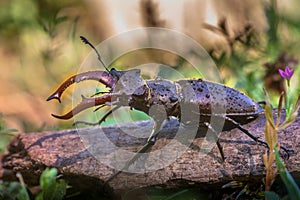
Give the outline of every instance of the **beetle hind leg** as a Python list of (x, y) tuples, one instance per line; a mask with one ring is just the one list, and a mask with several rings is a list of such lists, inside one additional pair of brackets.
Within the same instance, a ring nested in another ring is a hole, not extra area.
[[(259, 137), (255, 136), (252, 134), (240, 124), (234, 120), (226, 116), (225, 119), (226, 120), (233, 124), (233, 125), (244, 133), (256, 142), (261, 144), (267, 147), (268, 148), (269, 148), (268, 144), (264, 141), (259, 139)], [(283, 146), (280, 146), (280, 150), (281, 148), (286, 154), (288, 159), (289, 157), (289, 149)]]
[(266, 142), (259, 140), (259, 137), (257, 136), (255, 136), (252, 134), (240, 124), (234, 120), (228, 117), (225, 117), (225, 120), (229, 121), (231, 123), (237, 128), (243, 132), (247, 135), (252, 139), (255, 141), (265, 145), (268, 146)]

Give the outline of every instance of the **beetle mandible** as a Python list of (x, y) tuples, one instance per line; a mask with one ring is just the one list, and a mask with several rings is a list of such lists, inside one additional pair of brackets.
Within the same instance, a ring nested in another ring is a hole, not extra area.
[[(252, 99), (235, 89), (220, 84), (207, 81), (200, 79), (192, 79), (175, 81), (173, 82), (165, 79), (145, 80), (142, 79), (139, 70), (135, 69), (127, 71), (119, 71), (113, 68), (110, 71), (103, 62), (99, 53), (95, 47), (85, 38), (81, 36), (81, 40), (93, 48), (106, 71), (89, 71), (72, 76), (65, 81), (60, 86), (53, 94), (48, 97), (47, 101), (56, 99), (61, 103), (61, 97), (64, 91), (72, 84), (87, 80), (94, 80), (98, 81), (111, 89), (110, 92), (100, 92), (101, 96), (87, 98), (82, 95), (82, 101), (69, 112), (61, 116), (52, 114), (52, 116), (61, 119), (69, 119), (78, 113), (90, 107), (97, 106), (103, 107), (111, 105), (111, 109), (96, 123), (91, 123), (78, 121), (74, 123), (83, 123), (91, 125), (99, 125), (113, 112), (123, 106), (129, 106), (129, 107), (143, 112), (149, 115), (150, 109), (154, 106), (159, 105), (158, 111), (162, 106), (168, 119), (174, 117), (181, 121), (181, 105), (190, 104), (199, 107), (199, 113), (193, 113), (192, 116), (198, 115), (200, 117), (197, 124), (208, 129), (217, 134), (209, 122), (210, 117), (216, 116), (225, 120), (225, 124), (222, 130), (228, 130), (237, 128), (247, 135), (256, 142), (263, 145), (268, 146), (266, 142), (253, 135), (249, 131), (242, 127), (242, 124), (248, 123), (256, 118), (263, 110), (259, 103), (254, 102)], [(209, 91), (221, 91), (225, 91), (225, 113), (213, 114), (211, 108), (212, 98)], [(160, 119), (159, 114), (151, 116), (154, 121), (154, 127), (144, 147), (137, 152), (144, 153), (154, 144), (158, 135), (164, 119)], [(226, 159), (221, 145), (216, 135), (216, 143), (223, 161)], [(124, 165), (126, 170), (139, 156), (135, 156)], [(189, 93), (187, 88), (192, 88), (193, 94)], [(289, 155), (286, 147), (280, 147)], [(188, 121), (183, 122), (183, 124), (187, 123)]]

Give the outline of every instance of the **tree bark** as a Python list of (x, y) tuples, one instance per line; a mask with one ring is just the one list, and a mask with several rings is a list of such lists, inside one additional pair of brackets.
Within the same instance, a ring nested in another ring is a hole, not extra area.
[[(21, 173), (27, 185), (32, 186), (38, 185), (41, 172), (47, 167), (56, 167), (62, 176), (69, 184), (78, 189), (100, 193), (106, 192), (117, 195), (127, 190), (151, 186), (159, 186), (169, 188), (174, 188), (192, 185), (203, 188), (216, 187), (233, 180), (246, 182), (253, 181), (261, 181), (265, 173), (263, 161), (263, 155), (267, 150), (266, 146), (258, 145), (238, 128), (222, 132), (219, 138), (227, 158), (222, 163), (220, 154), (216, 145), (210, 150), (203, 151), (202, 145), (205, 140), (204, 137), (197, 137), (193, 140), (185, 139), (175, 145), (172, 144), (173, 138), (179, 135), (182, 128), (178, 128), (178, 124), (175, 120), (171, 120), (163, 128), (148, 157), (142, 156), (128, 168), (133, 172), (137, 171), (145, 173), (131, 173), (123, 172), (119, 174), (106, 184), (103, 184), (117, 171), (106, 164), (122, 167), (130, 157), (123, 155), (122, 151), (114, 153), (116, 149), (108, 145), (109, 142), (103, 140), (103, 135), (119, 148), (129, 152), (136, 152), (147, 141), (147, 137), (150, 133), (153, 125), (152, 121), (143, 121), (104, 127), (96, 127), (36, 133), (25, 133), (18, 136), (8, 145), (9, 152), (1, 157), (0, 170), (0, 179), (10, 181), (15, 179), (16, 171)], [(300, 178), (300, 117), (298, 116), (295, 122), (285, 130), (279, 132), (279, 144), (292, 150), (289, 160), (285, 160), (285, 165), (294, 178)], [(250, 123), (244, 125), (243, 127), (255, 135), (263, 138), (265, 119), (264, 114), (260, 114), (258, 118)], [(184, 143), (192, 142), (186, 149)]]

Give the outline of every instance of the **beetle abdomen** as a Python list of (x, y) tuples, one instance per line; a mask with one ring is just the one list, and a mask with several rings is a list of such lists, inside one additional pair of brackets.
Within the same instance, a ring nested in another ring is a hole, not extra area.
[(193, 79), (189, 80), (181, 80), (177, 82), (181, 88), (180, 92), (182, 96), (181, 101), (186, 102), (198, 104), (200, 114), (207, 115), (221, 114), (225, 114), (229, 117), (246, 119), (254, 117), (263, 110), (259, 105), (250, 98), (244, 94), (232, 88), (220, 84), (207, 81), (203, 81), (202, 79)]

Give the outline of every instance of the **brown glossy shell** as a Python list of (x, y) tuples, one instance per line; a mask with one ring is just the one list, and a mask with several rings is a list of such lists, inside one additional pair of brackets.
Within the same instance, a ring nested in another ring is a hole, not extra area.
[[(250, 98), (244, 94), (235, 89), (226, 86), (221, 84), (205, 81), (201, 79), (197, 80), (194, 79), (190, 80), (181, 80), (176, 82), (181, 86), (182, 101), (190, 102), (194, 102), (199, 105), (199, 109), (201, 113), (206, 114), (213, 114), (214, 112), (218, 113), (218, 110), (222, 111), (226, 111), (226, 115), (255, 115), (259, 113), (263, 110), (259, 105)], [(192, 90), (188, 89), (192, 87)]]
[(192, 79), (182, 80), (174, 82), (163, 79), (147, 80), (146, 84), (136, 90), (132, 95), (129, 103), (131, 107), (144, 112), (148, 114), (149, 109), (154, 105), (162, 105), (164, 108), (167, 115), (181, 118), (182, 114), (187, 115), (191, 115), (192, 118), (197, 115), (201, 115), (203, 120), (207, 119), (208, 121), (211, 116), (220, 116), (222, 117), (227, 116), (242, 124), (247, 122), (249, 120), (256, 118), (259, 113), (263, 111), (260, 105), (244, 94), (235, 89), (228, 87), (224, 85), (207, 81), (200, 79)]

